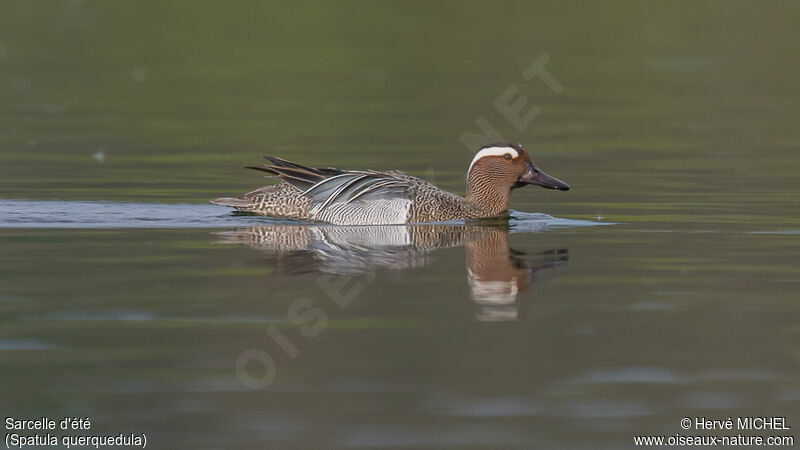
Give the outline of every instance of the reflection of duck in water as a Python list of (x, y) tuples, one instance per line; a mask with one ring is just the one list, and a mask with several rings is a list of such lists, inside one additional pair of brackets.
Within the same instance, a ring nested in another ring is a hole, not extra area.
[(304, 226), (285, 225), (255, 227), (234, 231), (220, 233), (223, 242), (244, 244), (272, 255), (280, 273), (293, 274), (315, 272), (338, 274), (350, 274), (367, 272), (379, 268), (402, 269), (427, 265), (427, 254), (432, 250), (463, 245), (466, 240), (479, 238), (489, 228), (452, 225), (379, 226), (347, 227), (320, 225)]
[(551, 250), (541, 253), (536, 259), (526, 258), (526, 254), (510, 248), (507, 232), (494, 232), (481, 239), (465, 243), (467, 275), (472, 299), (481, 309), (476, 313), (478, 320), (516, 320), (519, 313), (518, 302), (521, 293), (527, 290), (534, 280), (534, 276), (539, 270), (564, 266), (568, 260), (568, 253), (567, 249)]
[(343, 227), (324, 225), (280, 225), (262, 226), (218, 233), (222, 242), (244, 244), (267, 253), (271, 261), (281, 273), (290, 274), (310, 273), (351, 274), (367, 272), (378, 268), (403, 269), (428, 265), (428, 254), (437, 249), (465, 245), (467, 275), (472, 299), (480, 309), (476, 314), (479, 320), (515, 320), (518, 316), (520, 294), (530, 286), (538, 270), (563, 266), (568, 260), (567, 250), (551, 250), (543, 253), (537, 258), (527, 258), (526, 254), (509, 248), (507, 227), (475, 225), (441, 225), (380, 226), (376, 227)]

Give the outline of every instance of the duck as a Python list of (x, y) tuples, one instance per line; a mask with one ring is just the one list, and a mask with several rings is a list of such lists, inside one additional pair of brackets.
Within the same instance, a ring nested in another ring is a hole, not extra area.
[(235, 208), (240, 211), (277, 218), (326, 223), (336, 225), (393, 225), (507, 217), (511, 191), (529, 184), (564, 191), (571, 189), (568, 184), (545, 173), (536, 166), (520, 144), (496, 143), (481, 147), (474, 156), (467, 171), (466, 196), (462, 197), (439, 188), (424, 179), (408, 175), (401, 171), (343, 170), (331, 167), (309, 167), (272, 156), (263, 156), (271, 165), (245, 167), (267, 173), (269, 177), (277, 178), (280, 182), (253, 190), (237, 197), (214, 198), (210, 203)]

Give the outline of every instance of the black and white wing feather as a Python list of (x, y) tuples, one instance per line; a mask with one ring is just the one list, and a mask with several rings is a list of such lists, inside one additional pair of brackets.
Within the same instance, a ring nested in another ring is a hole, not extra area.
[(307, 197), (311, 200), (309, 212), (314, 219), (335, 223), (365, 224), (384, 223), (406, 223), (411, 203), (411, 186), (407, 180), (392, 173), (383, 173), (371, 171), (345, 171), (333, 168), (314, 168), (304, 166), (271, 156), (264, 156), (273, 164), (265, 167), (249, 167), (277, 177), (302, 191), (300, 195)]
[(410, 185), (405, 181), (388, 175), (375, 172), (349, 172), (321, 180), (303, 193), (311, 198), (313, 207), (323, 209), (334, 203), (342, 203), (347, 204), (357, 201), (364, 202), (374, 200), (393, 200), (399, 198), (408, 199)]

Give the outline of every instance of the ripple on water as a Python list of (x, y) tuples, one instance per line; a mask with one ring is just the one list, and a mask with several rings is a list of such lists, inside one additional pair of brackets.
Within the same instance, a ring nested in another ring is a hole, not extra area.
[(675, 305), (671, 303), (666, 302), (654, 301), (643, 300), (631, 304), (631, 309), (637, 310), (648, 311), (662, 311), (674, 309)]
[[(176, 204), (88, 201), (48, 201), (0, 200), (0, 228), (213, 228), (266, 225), (271, 224), (297, 224), (301, 222), (255, 215), (233, 214), (231, 208), (209, 204)], [(546, 214), (518, 212), (512, 210), (510, 224), (512, 231), (524, 232), (539, 231), (550, 228), (577, 227), (604, 225), (610, 225), (614, 223), (556, 218)]]
[(777, 397), (779, 400), (789, 402), (800, 402), (800, 387), (792, 387), (788, 389), (781, 392)]
[(753, 367), (747, 368), (735, 368), (716, 371), (707, 372), (695, 377), (697, 380), (717, 382), (726, 381), (740, 381), (763, 382), (774, 380), (777, 378), (775, 373), (765, 369)]
[(542, 414), (545, 410), (544, 406), (530, 398), (522, 397), (497, 397), (475, 398), (460, 398), (440, 396), (435, 396), (427, 400), (423, 406), (424, 411), (440, 415), (474, 417), (515, 417)]
[(148, 321), (155, 320), (159, 317), (154, 313), (135, 311), (113, 311), (101, 312), (79, 311), (53, 311), (43, 315), (38, 319), (45, 320), (68, 321)]
[(716, 391), (695, 391), (687, 394), (684, 400), (684, 404), (686, 408), (695, 409), (730, 409), (743, 407), (744, 403), (740, 396), (732, 392)]
[(275, 223), (276, 220), (258, 216), (231, 214), (231, 208), (208, 204), (176, 204), (108, 202), (0, 200), (0, 228), (203, 228), (262, 225), (266, 223)]
[(643, 402), (635, 400), (613, 399), (583, 399), (562, 405), (557, 414), (565, 417), (593, 419), (614, 418), (649, 416), (655, 414), (656, 410)]
[(748, 232), (748, 234), (764, 234), (785, 235), (795, 235), (800, 234), (800, 230), (774, 230), (772, 231), (756, 231)]
[(20, 340), (0, 340), (0, 351), (20, 351), (43, 350), (53, 350), (61, 347), (46, 342), (35, 340), (26, 340), (22, 339)]
[(613, 368), (592, 370), (566, 381), (570, 384), (594, 384), (627, 383), (662, 384), (673, 384), (686, 383), (686, 379), (667, 370), (653, 367), (624, 367), (620, 368)]
[(437, 448), (453, 446), (463, 446), (493, 448), (508, 446), (530, 445), (533, 440), (533, 436), (531, 432), (523, 433), (517, 428), (491, 423), (486, 423), (478, 427), (471, 424), (436, 424), (412, 426), (389, 424), (376, 424), (352, 426), (343, 426), (338, 428), (336, 442), (337, 446), (371, 448), (400, 447), (426, 447)]

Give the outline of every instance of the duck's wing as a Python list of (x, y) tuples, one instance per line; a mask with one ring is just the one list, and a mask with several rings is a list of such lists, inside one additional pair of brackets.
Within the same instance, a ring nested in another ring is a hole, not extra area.
[(359, 225), (402, 224), (408, 222), (412, 203), (410, 191), (411, 187), (408, 181), (396, 178), (389, 174), (366, 172), (348, 172), (348, 173), (328, 178), (313, 186), (304, 193), (311, 201), (309, 213), (313, 219), (341, 225)]
[(249, 167), (277, 177), (285, 182), (284, 186), (299, 190), (293, 195), (309, 202), (305, 207), (309, 218), (336, 224), (388, 224), (407, 223), (409, 215), (414, 179), (400, 172), (346, 171), (329, 167), (325, 168), (314, 168), (304, 166), (271, 156), (264, 156), (273, 164), (261, 167)]
[(247, 166), (247, 168), (265, 172), (273, 176), (276, 176), (304, 192), (314, 185), (330, 177), (347, 173), (345, 171), (330, 167), (324, 168), (303, 166), (283, 159), (272, 156), (263, 156), (273, 164), (264, 166)]
[(346, 171), (330, 167), (324, 168), (316, 168), (304, 166), (271, 156), (263, 156), (273, 164), (261, 167), (247, 167), (276, 176), (302, 191), (302, 195), (310, 197), (312, 204), (312, 208), (323, 209), (335, 203), (349, 203), (356, 201), (407, 199), (411, 186), (408, 181), (399, 176), (399, 172), (382, 173), (371, 171)]
[(348, 172), (327, 178), (315, 184), (303, 193), (311, 198), (312, 204), (312, 209), (316, 208), (323, 209), (333, 204), (348, 204), (358, 201), (365, 202), (379, 200), (409, 199), (410, 184), (404, 180), (399, 179), (389, 174), (374, 172)]

